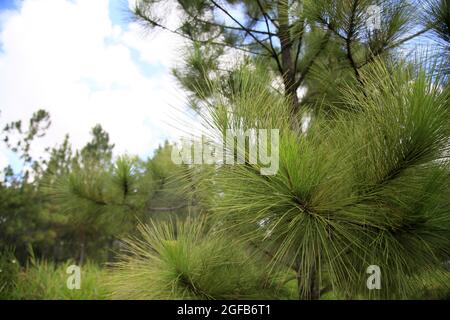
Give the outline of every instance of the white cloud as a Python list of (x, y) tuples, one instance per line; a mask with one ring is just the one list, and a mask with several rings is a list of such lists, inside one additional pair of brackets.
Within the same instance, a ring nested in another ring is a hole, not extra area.
[[(28, 119), (35, 110), (42, 107), (50, 112), (52, 119), (52, 126), (46, 137), (40, 141), (36, 152), (41, 152), (45, 146), (52, 146), (62, 141), (64, 134), (69, 133), (74, 146), (79, 147), (87, 142), (90, 128), (99, 122), (109, 133), (118, 153), (126, 152), (143, 156), (148, 154), (166, 138), (175, 139), (179, 134), (177, 130), (169, 125), (175, 113), (173, 108), (183, 109), (184, 95), (170, 75), (170, 65), (182, 40), (167, 33), (159, 33), (153, 37), (145, 38), (136, 24), (130, 24), (127, 30), (113, 25), (109, 17), (108, 0), (24, 0), (19, 11), (2, 16), (0, 40), (4, 52), (0, 54), (0, 123), (20, 119)], [(156, 71), (154, 75), (143, 74), (140, 64), (133, 57), (132, 50), (136, 50), (140, 59)]]
[[(175, 61), (179, 59), (182, 46), (186, 41), (180, 36), (167, 30), (165, 31), (155, 27), (151, 32), (144, 32), (142, 26), (137, 23), (133, 23), (128, 26), (129, 31), (124, 34), (123, 39), (125, 44), (130, 47), (137, 50), (140, 54), (140, 58), (147, 63), (155, 64), (159, 64), (165, 67), (171, 67)], [(166, 0), (153, 6), (152, 11), (154, 15), (162, 19), (162, 24), (171, 30), (175, 30), (180, 27), (182, 13), (174, 0)], [(129, 4), (130, 8), (134, 8), (136, 0), (129, 0)], [(144, 34), (148, 41), (141, 41)]]

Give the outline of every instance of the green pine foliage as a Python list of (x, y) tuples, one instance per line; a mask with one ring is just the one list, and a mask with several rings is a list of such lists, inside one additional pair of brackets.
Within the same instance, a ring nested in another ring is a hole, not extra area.
[(110, 282), (113, 292), (112, 297), (116, 299), (279, 299), (288, 296), (289, 291), (278, 281), (271, 277), (264, 266), (260, 265), (258, 259), (237, 240), (231, 238), (220, 232), (216, 232), (212, 229), (205, 229), (205, 221), (189, 219), (183, 222), (162, 222), (139, 226), (140, 238), (127, 238), (124, 242), (125, 247), (120, 256), (120, 262), (115, 263)]
[[(222, 166), (212, 178), (221, 196), (217, 196), (211, 214), (219, 221), (226, 224), (226, 229), (258, 247), (271, 252), (273, 265), (284, 263), (297, 270), (301, 297), (311, 297), (313, 282), (319, 282), (325, 272), (334, 290), (348, 296), (407, 297), (414, 292), (414, 280), (423, 273), (440, 270), (449, 256), (448, 236), (450, 229), (448, 210), (449, 206), (449, 129), (448, 89), (436, 78), (429, 78), (424, 71), (416, 71), (401, 63), (389, 66), (379, 60), (375, 65), (365, 69), (361, 76), (363, 86), (347, 86), (338, 108), (349, 111), (341, 111), (332, 119), (318, 115), (314, 117), (307, 131), (303, 133), (289, 121), (289, 108), (277, 98), (271, 98), (271, 90), (263, 79), (267, 78), (263, 72), (242, 70), (240, 92), (230, 98), (222, 96), (218, 87), (216, 101), (229, 101), (206, 104), (204, 118), (217, 137), (227, 128), (280, 128), (280, 169), (276, 176), (261, 176), (257, 165)], [(366, 268), (370, 265), (379, 265), (383, 273), (383, 291), (368, 292), (365, 284)], [(449, 282), (446, 274), (442, 281)]]
[(19, 268), (19, 264), (14, 255), (14, 251), (9, 248), (4, 250), (5, 251), (0, 252), (0, 300), (8, 299), (15, 290), (17, 285), (20, 267)]

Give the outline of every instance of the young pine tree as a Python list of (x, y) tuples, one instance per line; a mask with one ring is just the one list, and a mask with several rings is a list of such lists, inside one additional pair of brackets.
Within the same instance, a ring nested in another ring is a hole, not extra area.
[[(207, 235), (213, 230), (227, 235), (217, 242), (220, 248), (229, 246), (229, 239), (238, 239), (240, 244), (236, 251), (244, 251), (260, 271), (264, 270), (275, 288), (283, 287), (293, 277), (296, 283), (297, 298), (318, 300), (330, 287), (336, 298), (406, 298), (416, 296), (426, 276), (447, 285), (450, 279), (444, 265), (450, 256), (450, 238), (449, 95), (447, 60), (439, 64), (440, 69), (434, 70), (429, 62), (405, 62), (389, 50), (430, 28), (440, 32), (442, 24), (433, 22), (409, 36), (403, 37), (414, 11), (406, 2), (383, 1), (386, 19), (378, 32), (364, 32), (364, 11), (371, 2), (355, 1), (178, 1), (186, 19), (182, 28), (170, 31), (185, 34), (197, 44), (185, 70), (177, 74), (183, 84), (196, 92), (196, 107), (203, 119), (212, 140), (222, 141), (225, 130), (237, 132), (255, 128), (279, 130), (279, 171), (273, 176), (260, 175), (261, 164), (225, 165), (204, 171), (205, 190), (199, 191), (209, 195), (208, 223), (202, 223), (202, 232)], [(121, 273), (129, 276), (128, 288), (149, 281), (144, 288), (174, 288), (168, 297), (213, 298), (236, 297), (234, 283), (226, 288), (229, 292), (216, 294), (214, 283), (207, 279), (221, 279), (224, 273), (222, 268), (198, 269), (211, 253), (205, 249), (199, 256), (187, 253), (166, 255), (167, 236), (148, 238), (149, 231), (139, 240), (131, 240), (117, 272), (117, 291), (121, 286)], [(209, 77), (208, 67), (216, 67), (209, 45), (258, 50), (249, 54), (246, 65), (227, 71), (227, 78)], [(134, 11), (138, 17), (153, 26), (167, 29), (151, 11), (156, 1), (141, 1)], [(299, 126), (305, 114), (291, 115), (299, 110), (295, 85), (298, 81), (307, 91), (303, 98), (315, 111), (312, 117)], [(377, 265), (381, 271), (381, 290), (369, 290), (366, 284), (368, 266)], [(284, 81), (284, 91), (280, 93), (272, 87), (276, 77), (263, 54), (264, 50), (275, 63)], [(191, 240), (185, 238), (186, 228), (179, 227), (170, 233), (174, 246), (186, 247)], [(237, 21), (226, 6), (239, 3), (243, 9), (244, 22)], [(225, 253), (213, 266), (233, 264), (234, 259)], [(445, 21), (447, 17), (434, 10), (428, 17), (438, 16), (438, 21)], [(218, 12), (222, 12), (234, 25), (224, 25)], [(214, 39), (204, 36), (215, 31), (219, 32)], [(241, 281), (249, 280), (250, 275), (240, 274)], [(318, 47), (305, 42), (314, 38)], [(299, 49), (297, 55), (287, 55), (295, 48)], [(231, 154), (236, 151), (234, 146), (225, 151)], [(145, 274), (146, 266), (152, 266), (151, 272)], [(235, 42), (226, 42), (228, 33)], [(159, 298), (168, 296), (151, 295), (146, 297)], [(264, 56), (255, 62), (254, 55)], [(186, 267), (182, 270), (177, 267), (178, 263)], [(442, 9), (444, 0), (436, 5)], [(322, 36), (326, 45), (320, 46)]]
[[(282, 269), (284, 282), (292, 277), (296, 278), (298, 299), (319, 299), (323, 292), (331, 288), (337, 297), (405, 298), (415, 296), (426, 274), (445, 284), (450, 278), (444, 268), (449, 256), (450, 215), (448, 194), (450, 185), (449, 154), (449, 91), (440, 78), (428, 76), (426, 71), (401, 62), (390, 64), (379, 61), (361, 71), (361, 86), (348, 86), (343, 92), (339, 111), (331, 118), (327, 115), (315, 115), (306, 131), (292, 125), (289, 100), (270, 89), (271, 76), (262, 68), (241, 69), (235, 76), (233, 95), (223, 93), (221, 86), (212, 88), (215, 96), (201, 106), (212, 140), (221, 137), (225, 130), (246, 130), (250, 128), (279, 129), (279, 171), (273, 176), (260, 175), (261, 164), (224, 165), (213, 170), (205, 170), (206, 192), (212, 195), (208, 212), (209, 222), (202, 228), (205, 235), (215, 229), (228, 235), (217, 246), (230, 247), (229, 239), (238, 239), (242, 249), (261, 271), (268, 271), (269, 282), (276, 287)], [(150, 241), (145, 230), (143, 240), (131, 240), (118, 272), (118, 291), (125, 272), (129, 288), (148, 280), (146, 287), (152, 291), (152, 285), (179, 288), (167, 295), (147, 295), (154, 298), (216, 298), (233, 297), (234, 287), (228, 287), (230, 292), (216, 295), (206, 279), (223, 277), (223, 269), (215, 268), (201, 272), (189, 267), (191, 263), (203, 265), (195, 259), (207, 259), (211, 253), (204, 250), (196, 255), (188, 250), (182, 255), (161, 253), (158, 248), (164, 246), (167, 237), (152, 236)], [(368, 290), (366, 269), (372, 265), (380, 266), (382, 276), (382, 290)], [(186, 229), (174, 229), (170, 239), (184, 247)], [(232, 258), (224, 254), (219, 263), (227, 265), (233, 262)], [(137, 266), (154, 268), (149, 274), (138, 271)], [(186, 266), (184, 271), (176, 268), (177, 262)], [(246, 281), (248, 275), (241, 275), (241, 280)], [(234, 146), (226, 152), (236, 152)], [(201, 294), (194, 288), (203, 288)]]

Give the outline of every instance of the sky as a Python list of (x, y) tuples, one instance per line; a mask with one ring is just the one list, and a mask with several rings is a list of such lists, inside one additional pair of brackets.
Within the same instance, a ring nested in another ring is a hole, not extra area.
[[(185, 95), (171, 75), (170, 69), (178, 63), (183, 40), (175, 35), (164, 32), (144, 32), (143, 28), (127, 18), (128, 0), (0, 0), (0, 127), (13, 120), (27, 121), (36, 110), (41, 108), (50, 112), (52, 124), (46, 136), (33, 144), (33, 155), (43, 156), (45, 147), (52, 147), (62, 142), (65, 134), (69, 134), (73, 148), (80, 148), (90, 139), (89, 130), (99, 122), (110, 135), (110, 139), (115, 145), (115, 155), (126, 153), (143, 157), (150, 156), (155, 148), (166, 139), (175, 141), (184, 133), (179, 129), (185, 129), (187, 108)], [(1, 143), (0, 148), (0, 169), (9, 164), (18, 167), (17, 159)], [(175, 26), (178, 20), (176, 12), (168, 16), (167, 24)]]

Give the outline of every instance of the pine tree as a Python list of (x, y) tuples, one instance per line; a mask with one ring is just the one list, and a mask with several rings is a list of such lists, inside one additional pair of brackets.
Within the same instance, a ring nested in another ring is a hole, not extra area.
[[(202, 114), (210, 128), (211, 140), (220, 137), (225, 130), (245, 130), (249, 128), (280, 129), (279, 170), (275, 176), (260, 175), (261, 163), (219, 167), (205, 172), (202, 180), (212, 182), (202, 191), (212, 195), (203, 232), (207, 234), (213, 230), (222, 235), (222, 246), (229, 247), (229, 239), (237, 239), (253, 264), (268, 272), (269, 282), (276, 287), (294, 277), (297, 283), (297, 297), (303, 299), (317, 299), (330, 288), (340, 298), (405, 298), (415, 296), (425, 273), (445, 284), (450, 278), (444, 267), (449, 258), (450, 206), (448, 195), (450, 185), (449, 154), (449, 90), (444, 84), (445, 77), (437, 78), (435, 74), (401, 61), (389, 64), (378, 59), (373, 65), (361, 71), (361, 86), (346, 86), (338, 112), (331, 118), (327, 115), (315, 115), (306, 131), (293, 127), (289, 100), (273, 91), (270, 86), (271, 77), (263, 67), (241, 69), (237, 78), (238, 88), (232, 97), (219, 86), (213, 88), (214, 98), (204, 102)], [(127, 287), (144, 283), (152, 291), (152, 285), (178, 288), (167, 296), (141, 295), (148, 298), (225, 298), (224, 292), (216, 296), (213, 282), (206, 281), (214, 271), (218, 279), (224, 275), (219, 267), (205, 272), (205, 279), (191, 263), (200, 264), (201, 256), (167, 254), (165, 244), (168, 239), (187, 247), (189, 239), (175, 236), (179, 231), (183, 236), (187, 232), (183, 227), (159, 238), (160, 231), (144, 230), (142, 240), (131, 239), (117, 271), (116, 291), (120, 289), (127, 274)], [(371, 291), (366, 286), (367, 268), (372, 265), (380, 266), (382, 274), (382, 289)], [(241, 282), (251, 281), (252, 274), (240, 274)], [(223, 255), (221, 264), (231, 263), (230, 257)], [(143, 270), (150, 265), (156, 269), (148, 274)], [(232, 147), (225, 151), (232, 154), (237, 150)], [(185, 265), (185, 269), (177, 269), (177, 263)], [(203, 259), (208, 259), (209, 253), (205, 250)], [(195, 289), (202, 288), (201, 294)]]

